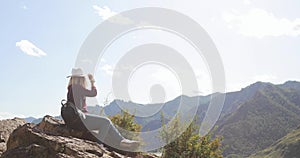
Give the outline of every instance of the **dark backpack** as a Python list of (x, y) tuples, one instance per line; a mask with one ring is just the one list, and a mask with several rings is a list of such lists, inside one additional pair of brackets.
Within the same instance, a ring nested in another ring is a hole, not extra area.
[(77, 108), (73, 103), (65, 100), (62, 100), (61, 103), (62, 107), (61, 108), (61, 115), (64, 121), (67, 126), (73, 129), (80, 130), (82, 130), (84, 126), (78, 113)]

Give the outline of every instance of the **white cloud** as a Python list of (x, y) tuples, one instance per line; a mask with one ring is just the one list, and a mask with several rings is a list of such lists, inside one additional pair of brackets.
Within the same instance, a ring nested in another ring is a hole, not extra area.
[(14, 114), (7, 112), (0, 112), (0, 120), (7, 119), (12, 119), (16, 117), (22, 118), (26, 118), (25, 117), (24, 115), (20, 115)]
[(20, 48), (24, 53), (28, 55), (37, 57), (46, 56), (47, 54), (42, 50), (29, 41), (27, 40), (21, 40), (20, 42), (16, 42), (16, 46)]
[(106, 6), (102, 7), (102, 8), (96, 5), (93, 5), (93, 8), (100, 17), (104, 20), (106, 20), (113, 16), (117, 14), (117, 13), (112, 11), (111, 9), (110, 11), (110, 8)]
[(114, 66), (112, 65), (106, 64), (104, 65), (100, 68), (100, 69), (106, 73), (107, 75), (112, 76), (114, 70)]
[(111, 10), (110, 8), (106, 6), (102, 7), (96, 6), (98, 5), (94, 5), (92, 6), (96, 13), (104, 20), (108, 20), (112, 23), (127, 25), (127, 24), (131, 24), (134, 22), (131, 19)]
[(262, 9), (258, 9), (257, 8), (250, 10), (248, 13), (244, 14), (240, 14), (236, 12), (226, 13), (223, 14), (223, 18), (226, 23), (227, 23), (229, 28), (236, 29), (237, 29), (238, 33), (245, 36), (255, 37), (262, 38), (266, 36), (299, 36), (300, 34), (300, 30), (299, 28), (300, 24), (300, 20), (299, 18), (292, 20), (291, 20), (284, 18), (279, 18), (274, 15), (273, 14)]

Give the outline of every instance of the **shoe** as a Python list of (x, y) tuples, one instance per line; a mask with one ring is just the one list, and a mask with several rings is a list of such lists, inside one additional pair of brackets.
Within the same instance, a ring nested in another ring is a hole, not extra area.
[(140, 142), (138, 141), (132, 140), (124, 139), (120, 142), (120, 146), (124, 148), (137, 148), (140, 144)]

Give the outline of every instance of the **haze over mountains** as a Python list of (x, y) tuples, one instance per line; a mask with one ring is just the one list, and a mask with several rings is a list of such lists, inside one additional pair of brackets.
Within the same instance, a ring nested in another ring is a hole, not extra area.
[[(223, 143), (225, 147), (224, 154), (225, 157), (246, 157), (267, 148), (293, 130), (300, 126), (300, 82), (294, 81), (289, 81), (283, 84), (275, 85), (270, 83), (258, 82), (240, 90), (240, 91), (226, 93), (226, 99), (220, 116), (215, 126), (217, 127), (215, 134), (225, 137)], [(220, 94), (212, 94), (214, 95), (192, 97), (184, 96), (180, 96), (164, 104), (158, 104), (144, 105), (131, 102), (126, 102), (119, 100), (115, 100), (103, 109), (101, 106), (87, 107), (91, 113), (98, 114), (104, 113), (109, 116), (117, 114), (122, 111), (118, 104), (122, 104), (128, 106), (136, 108), (136, 113), (140, 113), (150, 109), (154, 110), (161, 107), (155, 115), (148, 117), (136, 117), (136, 121), (143, 126), (143, 131), (158, 129), (161, 125), (161, 112), (164, 113), (165, 119), (167, 121), (175, 115), (181, 101), (184, 100), (188, 110), (189, 103), (194, 104), (193, 100), (198, 99), (197, 119), (200, 123), (202, 121), (208, 108), (210, 102), (210, 98)]]

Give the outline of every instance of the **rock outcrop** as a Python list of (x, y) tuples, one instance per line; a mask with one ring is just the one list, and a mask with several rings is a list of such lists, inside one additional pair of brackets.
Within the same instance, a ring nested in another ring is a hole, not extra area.
[(13, 119), (1, 120), (0, 123), (0, 156), (6, 149), (6, 143), (8, 139), (10, 134), (18, 127), (25, 124), (27, 122), (24, 120), (19, 118), (15, 118)]
[[(42, 121), (42, 122), (37, 125), (32, 124), (28, 123), (22, 126), (17, 128), (10, 136), (7, 142), (7, 150), (2, 154), (1, 158), (16, 158), (20, 157), (41, 158), (50, 158), (54, 157), (65, 158), (71, 157), (86, 158), (95, 158), (99, 157), (108, 158), (115, 158), (127, 157), (123, 155), (111, 150), (109, 150), (101, 144), (95, 142), (95, 138), (87, 132), (76, 131), (68, 128), (64, 125), (63, 121), (54, 118), (50, 116), (45, 116)], [(140, 157), (155, 158), (155, 155), (148, 154), (138, 155), (137, 154), (132, 157)]]

